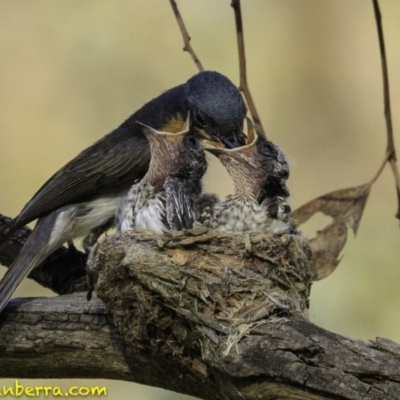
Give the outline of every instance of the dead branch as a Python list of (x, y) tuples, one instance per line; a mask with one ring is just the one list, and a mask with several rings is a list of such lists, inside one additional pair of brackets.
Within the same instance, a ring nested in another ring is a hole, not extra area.
[(387, 134), (387, 143), (386, 154), (390, 154), (388, 160), (390, 164), (395, 180), (398, 202), (398, 209), (396, 214), (396, 218), (400, 219), (400, 177), (396, 161), (396, 153), (393, 134), (393, 129), (391, 113), (390, 92), (389, 78), (388, 71), (386, 54), (382, 23), (380, 10), (378, 0), (373, 0), (374, 13), (376, 22), (379, 42), (380, 54), (382, 69), (384, 100), (384, 110)]
[[(70, 249), (65, 247), (61, 247), (50, 256), (41, 264), (32, 271), (28, 276), (39, 284), (52, 290), (58, 294), (67, 294), (79, 291), (87, 291), (86, 267), (87, 255), (74, 249)], [(31, 228), (25, 227), (16, 232), (4, 242), (0, 244), (0, 264), (9, 267), (19, 253), (22, 247), (28, 238), (31, 232)], [(10, 221), (10, 218), (0, 214), (0, 229)]]
[[(0, 377), (120, 379), (160, 387), (206, 399), (267, 399), (304, 400), (339, 399), (390, 400), (400, 399), (400, 346), (384, 338), (371, 342), (354, 340), (326, 331), (308, 322), (304, 308), (309, 288), (309, 276), (304, 264), (308, 257), (307, 244), (300, 236), (286, 235), (270, 238), (256, 234), (231, 237), (207, 231), (194, 231), (189, 235), (158, 237), (147, 235), (117, 236), (109, 238), (98, 246), (90, 262), (91, 270), (97, 277), (97, 290), (104, 299), (111, 318), (107, 315), (105, 306), (97, 300), (86, 303), (83, 293), (55, 298), (14, 300), (0, 317)], [(202, 269), (200, 258), (206, 258)]]
[(170, 3), (181, 32), (183, 39), (184, 43), (184, 47), (183, 50), (189, 52), (199, 71), (204, 71), (204, 69), (199, 59), (195, 53), (190, 43), (191, 39), (186, 28), (182, 18), (175, 0), (170, 0)]
[(242, 21), (240, 0), (232, 0), (231, 5), (234, 10), (235, 17), (236, 29), (238, 48), (239, 62), (240, 78), (240, 84), (239, 88), (243, 93), (244, 95), (254, 122), (256, 126), (257, 131), (267, 137), (264, 130), (251, 94), (247, 80), (246, 62), (244, 40), (243, 26)]

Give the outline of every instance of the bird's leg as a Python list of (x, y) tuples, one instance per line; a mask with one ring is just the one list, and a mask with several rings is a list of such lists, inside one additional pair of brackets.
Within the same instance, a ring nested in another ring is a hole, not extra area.
[(100, 236), (115, 225), (114, 216), (107, 221), (103, 224), (91, 230), (91, 232), (84, 238), (83, 243), (83, 247), (86, 254), (88, 255)]
[(94, 278), (89, 272), (87, 275), (87, 281), (88, 289), (86, 295), (87, 301), (90, 301), (92, 297), (92, 294), (94, 290)]

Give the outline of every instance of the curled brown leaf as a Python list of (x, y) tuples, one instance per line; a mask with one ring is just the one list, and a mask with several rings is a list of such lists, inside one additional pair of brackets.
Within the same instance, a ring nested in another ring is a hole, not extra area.
[(341, 259), (340, 254), (347, 240), (347, 231), (350, 227), (356, 235), (370, 191), (371, 183), (359, 186), (343, 189), (332, 192), (312, 200), (293, 212), (297, 227), (304, 223), (317, 213), (320, 212), (333, 218), (333, 221), (322, 230), (317, 232), (316, 236), (309, 241), (313, 252), (310, 266), (313, 276), (313, 280), (320, 280), (328, 276), (335, 270)]

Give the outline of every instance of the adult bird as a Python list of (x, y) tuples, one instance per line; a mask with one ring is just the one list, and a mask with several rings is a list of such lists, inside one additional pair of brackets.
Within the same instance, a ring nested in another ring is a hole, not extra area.
[(226, 168), (234, 184), (234, 194), (228, 196), (225, 201), (218, 201), (210, 195), (202, 197), (197, 205), (200, 221), (207, 220), (210, 226), (221, 231), (241, 232), (246, 231), (267, 231), (273, 233), (294, 232), (293, 223), (290, 216), (291, 209), (287, 201), (289, 194), (286, 182), (289, 176), (289, 166), (282, 151), (274, 144), (256, 132), (250, 120), (248, 120), (248, 141), (246, 145), (232, 149), (223, 148), (217, 143), (208, 142), (205, 149), (215, 155)]
[(151, 159), (148, 171), (142, 180), (138, 183), (133, 185), (129, 191), (121, 200), (117, 213), (117, 230), (123, 232), (134, 230), (139, 231), (143, 230), (161, 234), (167, 230), (174, 230), (191, 229), (196, 219), (194, 205), (202, 190), (201, 180), (207, 168), (206, 157), (202, 146), (190, 129), (189, 115), (182, 131), (174, 133), (158, 131), (148, 126), (144, 126), (144, 132), (150, 143)]
[(18, 216), (10, 222), (0, 234), (0, 243), (28, 222), (39, 219), (32, 233), (0, 283), (0, 313), (24, 277), (50, 254), (65, 243), (79, 237), (84, 237), (94, 230), (100, 230), (112, 220), (121, 198), (135, 182), (139, 181), (146, 173), (150, 160), (149, 144), (143, 132), (144, 127), (135, 122), (139, 121), (160, 131), (174, 132), (182, 130), (188, 111), (193, 117), (192, 128), (196, 135), (220, 142), (230, 148), (242, 145), (244, 141), (242, 130), (246, 108), (238, 89), (225, 77), (217, 72), (205, 71), (194, 76), (185, 83), (170, 89), (146, 104), (116, 129), (83, 151), (52, 176), (38, 191), (26, 205)]

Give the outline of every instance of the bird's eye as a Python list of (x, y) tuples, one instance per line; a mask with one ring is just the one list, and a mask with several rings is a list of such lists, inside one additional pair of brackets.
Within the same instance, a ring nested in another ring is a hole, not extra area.
[(196, 124), (200, 127), (203, 128), (207, 127), (208, 124), (205, 117), (201, 112), (197, 111), (195, 115)]

